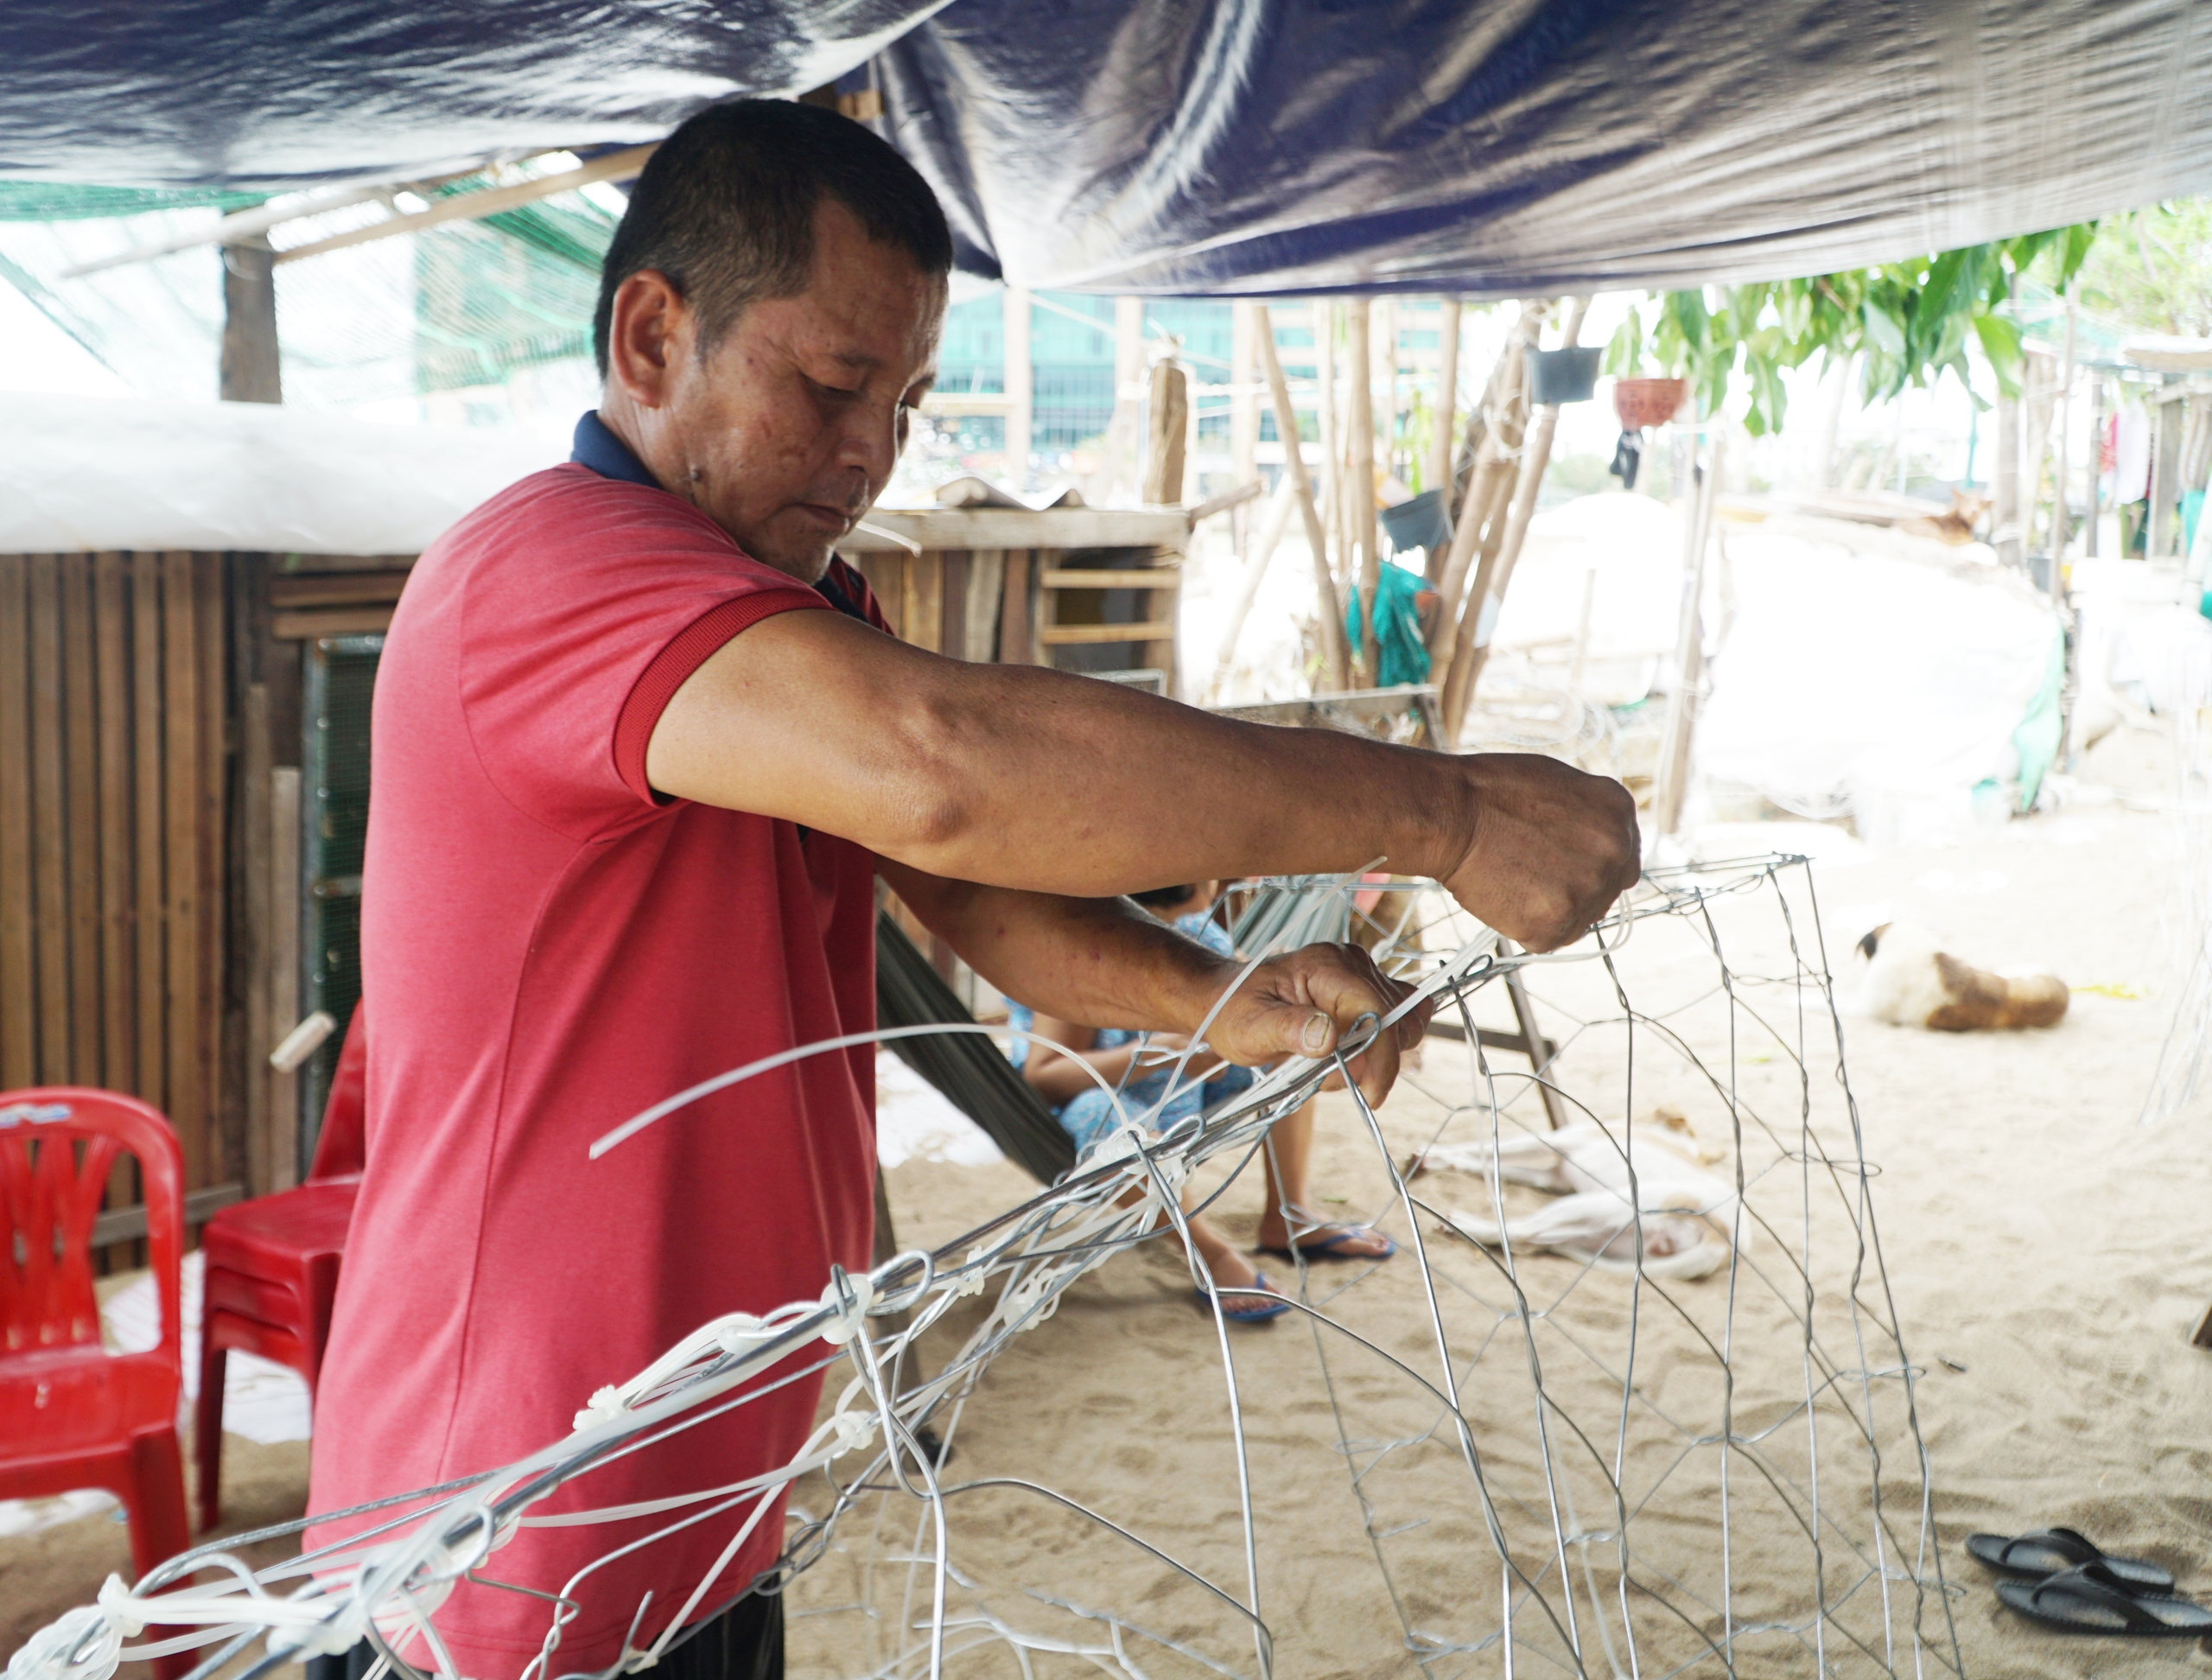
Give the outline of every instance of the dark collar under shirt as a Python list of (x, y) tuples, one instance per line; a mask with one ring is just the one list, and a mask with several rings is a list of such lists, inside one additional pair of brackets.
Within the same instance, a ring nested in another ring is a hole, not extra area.
[[(663, 487), (630, 448), (592, 410), (581, 416), (573, 436), (571, 461), (606, 478), (658, 489)], [(813, 588), (836, 610), (863, 623), (869, 621), (866, 611), (844, 576), (843, 563), (834, 557), (829, 569)]]

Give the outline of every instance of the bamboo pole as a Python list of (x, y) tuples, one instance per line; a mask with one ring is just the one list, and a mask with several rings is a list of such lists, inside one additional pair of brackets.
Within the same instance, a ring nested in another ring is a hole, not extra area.
[(1442, 487), (1448, 510), (1450, 496), (1449, 481), (1452, 469), (1462, 305), (1458, 297), (1446, 297), (1440, 302), (1440, 364), (1438, 393), (1432, 417), (1429, 457), (1423, 475), (1423, 488)]
[(512, 185), (474, 192), (441, 200), (423, 211), (402, 215), (277, 252), (275, 261), (283, 264), (398, 234), (414, 232), (452, 221), (479, 219), (597, 182), (628, 179), (639, 174), (657, 147), (656, 142), (604, 156), (570, 170)]
[(1319, 513), (1325, 531), (1339, 537), (1342, 528), (1340, 510), (1338, 442), (1341, 432), (1335, 409), (1334, 350), (1334, 305), (1319, 298), (1309, 304), (1315, 347), (1319, 435), (1324, 471), (1319, 499)]
[(1355, 299), (1348, 307), (1348, 362), (1351, 377), (1346, 492), (1351, 516), (1351, 535), (1358, 546), (1360, 559), (1357, 586), (1359, 606), (1361, 679), (1368, 687), (1376, 685), (1379, 655), (1373, 608), (1379, 586), (1380, 568), (1375, 500), (1376, 468), (1370, 302), (1364, 298)]
[(1342, 606), (1327, 560), (1326, 544), (1303, 456), (1300, 430), (1275, 346), (1271, 318), (1265, 304), (1257, 308), (1256, 340), (1279, 430), (1285, 446), (1287, 471), (1294, 486), (1294, 493), (1305, 524), (1313, 560), (1321, 622), (1325, 674), (1339, 692), (1351, 688), (1348, 651), (1344, 642)]
[(1480, 427), (1480, 444), (1477, 449), (1467, 495), (1457, 521), (1439, 584), (1440, 606), (1428, 635), (1433, 680), (1441, 685), (1458, 640), (1461, 607), (1468, 571), (1479, 545), (1485, 562), (1478, 574), (1485, 587), (1503, 532), (1497, 514), (1503, 507), (1526, 424), (1524, 351), (1541, 325), (1543, 305), (1528, 304), (1508, 338), (1485, 389), (1482, 407), (1470, 418), (1470, 433)]
[[(1460, 643), (1455, 649), (1443, 707), (1448, 741), (1457, 742), (1490, 645), (1483, 617), (1488, 600), (1494, 598), (1502, 602), (1527, 533), (1557, 428), (1558, 406), (1547, 405), (1531, 414), (1535, 424), (1522, 448), (1520, 470), (1495, 567), (1495, 576), (1479, 595), (1472, 589), (1460, 623)], [(1571, 299), (1560, 340), (1562, 347), (1575, 347), (1590, 299), (1584, 296)]]

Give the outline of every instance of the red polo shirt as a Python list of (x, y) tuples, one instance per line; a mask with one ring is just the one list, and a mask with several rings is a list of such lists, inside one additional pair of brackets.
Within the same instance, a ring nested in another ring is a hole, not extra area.
[[(772, 614), (825, 608), (823, 595), (745, 556), (709, 518), (659, 489), (569, 464), (526, 479), (473, 512), (422, 557), (393, 620), (376, 684), (361, 947), (369, 1051), (366, 1164), (317, 1397), (310, 1511), (330, 1511), (502, 1465), (563, 1437), (597, 1388), (625, 1380), (705, 1320), (819, 1295), (834, 1262), (861, 1270), (871, 1258), (873, 1055), (866, 1049), (806, 1058), (672, 1115), (594, 1162), (588, 1145), (613, 1125), (693, 1082), (778, 1051), (874, 1027), (874, 856), (860, 846), (787, 822), (657, 797), (645, 779), (645, 744), (669, 697), (718, 646)], [(531, 1509), (537, 1517), (737, 1482), (788, 1460), (810, 1429), (819, 1381), (811, 1379), (584, 1475)], [(588, 1576), (549, 1673), (594, 1670), (612, 1663), (648, 1589), (640, 1645), (667, 1624), (751, 1506), (689, 1527)], [(551, 1607), (532, 1597), (464, 1584), (435, 1620), (464, 1674), (509, 1680), (539, 1651)], [(611, 1524), (524, 1529), (485, 1567), (493, 1577), (555, 1593), (586, 1564), (685, 1513)], [(784, 1536), (774, 1511), (702, 1603), (711, 1611), (776, 1557)], [(840, 565), (833, 579), (872, 616), (864, 583)], [(364, 1524), (319, 1525), (318, 1545)]]

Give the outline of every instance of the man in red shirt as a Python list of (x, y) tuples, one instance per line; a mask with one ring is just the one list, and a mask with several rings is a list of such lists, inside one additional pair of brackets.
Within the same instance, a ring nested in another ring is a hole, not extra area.
[[(868, 1266), (874, 1163), (871, 1054), (817, 1054), (706, 1099), (590, 1162), (590, 1140), (669, 1093), (741, 1063), (873, 1026), (873, 890), (879, 876), (995, 985), (1060, 1017), (1188, 1033), (1236, 970), (1115, 895), (1192, 879), (1389, 866), (1441, 879), (1489, 925), (1540, 949), (1576, 937), (1637, 877), (1635, 807), (1621, 787), (1541, 757), (1448, 757), (1332, 735), (1243, 725), (1079, 676), (937, 658), (884, 635), (863, 583), (831, 553), (881, 490), (932, 375), (953, 246), (940, 208), (912, 169), (861, 125), (810, 106), (752, 101), (707, 111), (671, 135), (641, 176), (607, 260), (596, 329), (605, 391), (569, 464), (525, 479), (465, 519), (422, 557), (394, 619), (378, 676), (362, 944), (369, 1053), (367, 1160), (319, 1396), (310, 1509), (323, 1513), (498, 1467), (563, 1436), (577, 1409), (708, 1319), (818, 1296), (833, 1265)], [(718, 1575), (714, 1563), (753, 1508), (558, 1525), (542, 1519), (738, 1483), (786, 1461), (810, 1429), (818, 1385), (810, 1379), (585, 1473), (543, 1500), (477, 1575), (527, 1590), (465, 1582), (435, 1616), (453, 1664), (477, 1680), (604, 1671), (645, 1648), (711, 1575), (661, 1670), (709, 1680), (781, 1672), (780, 1600), (746, 1591), (781, 1547), (779, 1507)], [(1403, 996), (1356, 948), (1317, 945), (1263, 964), (1207, 1029), (1213, 1047), (1242, 1064), (1325, 1052), (1353, 1021)], [(1376, 1101), (1395, 1078), (1400, 1040), (1386, 1036), (1354, 1068)], [(358, 1517), (319, 1524), (316, 1544), (365, 1528)], [(359, 1675), (366, 1643), (324, 1664)]]

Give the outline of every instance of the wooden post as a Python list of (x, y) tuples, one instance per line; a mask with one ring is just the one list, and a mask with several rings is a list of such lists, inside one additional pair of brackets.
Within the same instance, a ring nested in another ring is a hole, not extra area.
[(1316, 408), (1322, 467), (1319, 510), (1324, 527), (1340, 548), (1343, 526), (1340, 491), (1341, 469), (1340, 453), (1341, 428), (1336, 409), (1334, 324), (1334, 304), (1317, 298), (1308, 305), (1313, 323), (1317, 385)]
[(2146, 559), (2168, 558), (2174, 549), (2180, 488), (2181, 449), (2183, 412), (2178, 394), (2170, 396), (2161, 390), (2153, 408), (2155, 417)]
[(1000, 663), (1030, 664), (1033, 658), (1030, 577), (1030, 552), (1026, 550), (1006, 550), (1003, 562), (1003, 578), (997, 656)]
[(980, 549), (969, 552), (963, 607), (964, 622), (962, 657), (972, 662), (991, 662), (995, 657), (995, 645), (1001, 623), (1001, 602), (1006, 570), (1006, 551), (1001, 549)]
[(2075, 372), (2076, 304), (2070, 293), (2067, 300), (2067, 325), (2057, 398), (2057, 433), (2055, 460), (2055, 494), (2050, 545), (2050, 592), (2054, 602), (2063, 605), (2066, 591), (2063, 579), (2064, 555), (2068, 535), (2068, 493), (2070, 404)]
[(218, 247), (223, 264), (225, 321), (220, 347), (219, 394), (221, 400), (281, 404), (281, 372), (273, 270), (276, 254), (264, 236), (252, 242)]
[(1296, 504), (1295, 480), (1287, 469), (1270, 500), (1243, 570), (1237, 595), (1217, 649), (1216, 667), (1208, 687), (1209, 698), (1218, 691), (1229, 674), (1237, 641), (1266, 572)]
[(1141, 493), (1144, 447), (1145, 366), (1142, 299), (1126, 296), (1115, 299), (1115, 390), (1110, 432), (1110, 479), (1121, 487), (1121, 493), (1134, 500)]
[[(1503, 601), (1532, 517), (1557, 427), (1559, 407), (1547, 404), (1534, 415), (1534, 427), (1523, 445), (1517, 482), (1497, 560), (1494, 577), (1479, 599), (1472, 589), (1461, 623), (1462, 646), (1456, 646), (1443, 708), (1449, 741), (1457, 742), (1490, 645), (1483, 617), (1486, 599)], [(1562, 333), (1561, 347), (1574, 347), (1590, 300), (1585, 296), (1571, 299)]]
[(1691, 744), (1702, 671), (1701, 605), (1707, 560), (1724, 455), (1725, 432), (1715, 428), (1705, 473), (1692, 500), (1687, 525), (1681, 601), (1678, 623), (1675, 690), (1670, 697), (1653, 797), (1652, 827), (1655, 837), (1672, 834), (1677, 829), (1687, 792)]
[(1184, 501), (1189, 407), (1188, 379), (1179, 362), (1168, 358), (1155, 365), (1152, 371), (1147, 412), (1147, 435), (1141, 498), (1147, 505), (1176, 506)]
[(1993, 504), (1992, 514), (1993, 544), (2001, 563), (2020, 566), (2024, 551), (2024, 533), (2020, 500), (2019, 457), (2021, 404), (2018, 395), (2000, 391), (1996, 404), (1997, 462), (1992, 480)]
[(1285, 441), (1287, 470), (1305, 523), (1314, 573), (1324, 651), (1324, 675), (1339, 692), (1351, 687), (1348, 652), (1344, 634), (1342, 606), (1328, 563), (1326, 544), (1303, 455), (1300, 430), (1274, 343), (1272, 324), (1267, 307), (1257, 306), (1257, 342), (1279, 430)]
[(1032, 297), (1026, 289), (1008, 285), (1003, 297), (1004, 349), (1004, 383), (1007, 403), (1005, 422), (1006, 470), (1009, 487), (1019, 489), (1029, 481), (1033, 407), (1033, 384), (1031, 350)]
[(1348, 305), (1348, 360), (1351, 380), (1345, 491), (1351, 518), (1349, 531), (1361, 554), (1357, 585), (1359, 603), (1361, 683), (1370, 687), (1377, 683), (1378, 652), (1373, 606), (1379, 585), (1380, 564), (1376, 546), (1375, 417), (1371, 382), (1373, 374), (1370, 301), (1359, 297)]
[(1233, 485), (1243, 486), (1257, 478), (1255, 455), (1260, 425), (1255, 350), (1256, 330), (1255, 305), (1242, 301), (1233, 303), (1230, 411), (1230, 436)]
[[(1422, 489), (1444, 487), (1448, 506), (1453, 441), (1456, 427), (1456, 401), (1462, 305), (1458, 297), (1446, 297), (1440, 302), (1440, 364), (1438, 392), (1433, 415), (1428, 461), (1423, 474)], [(1433, 582), (1441, 575), (1442, 555), (1432, 550)]]
[(1370, 388), (1379, 388), (1382, 398), (1376, 417), (1380, 440), (1377, 456), (1378, 471), (1387, 475), (1396, 471), (1395, 446), (1397, 434), (1399, 359), (1399, 326), (1396, 300), (1387, 296), (1373, 301), (1370, 328), (1373, 364), (1370, 378)]
[(2091, 404), (2090, 444), (2088, 464), (2088, 522), (2084, 532), (2084, 555), (2088, 559), (2100, 558), (2101, 543), (2102, 452), (2105, 430), (2105, 381), (2093, 372), (2089, 381)]
[(931, 652), (942, 652), (944, 577), (944, 555), (939, 551), (926, 550), (918, 555), (909, 555), (903, 570), (902, 606), (899, 620), (901, 640)]
[[(2040, 501), (2043, 468), (2050, 435), (2053, 402), (2056, 395), (2056, 371), (2045, 364), (2043, 357), (2031, 353), (2025, 360), (2031, 375), (2023, 404), (2023, 430), (2020, 452), (2021, 483), (2019, 496), (2022, 550), (2024, 557), (2033, 539), (2033, 518)], [(1901, 427), (1902, 405), (1898, 409)]]

